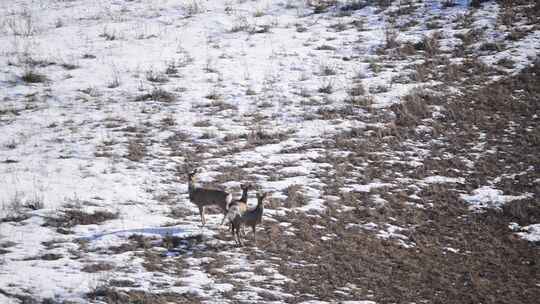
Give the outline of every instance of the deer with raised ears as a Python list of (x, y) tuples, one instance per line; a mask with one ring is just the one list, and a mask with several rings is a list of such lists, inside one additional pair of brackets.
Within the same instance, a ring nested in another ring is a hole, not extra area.
[[(246, 184), (241, 184), (240, 187), (242, 191), (242, 195), (240, 199), (231, 202), (227, 208), (228, 211), (231, 207), (238, 205), (237, 206), (239, 210), (240, 214), (244, 214), (247, 210), (248, 190), (253, 189), (253, 185), (249, 183), (244, 183)], [(225, 216), (221, 223), (222, 226), (227, 219), (227, 216)]]
[(232, 223), (233, 229), (233, 237), (235, 238), (235, 242), (240, 246), (243, 246), (243, 242), (240, 234), (240, 230), (243, 225), (251, 226), (253, 231), (254, 237), (254, 242), (256, 246), (256, 226), (262, 222), (262, 217), (264, 209), (264, 200), (268, 193), (257, 193), (257, 206), (252, 210), (246, 211), (245, 213), (241, 214), (239, 205), (234, 204), (228, 211), (226, 216), (228, 220)]
[(200, 172), (200, 169), (196, 169), (188, 172), (188, 190), (190, 202), (198, 206), (201, 218), (202, 224), (204, 227), (206, 223), (205, 216), (205, 207), (211, 205), (215, 205), (219, 206), (222, 210), (224, 214), (226, 214), (228, 207), (232, 200), (232, 194), (225, 191), (213, 189), (196, 187), (195, 184), (196, 179), (195, 175)]
[(248, 190), (253, 189), (253, 185), (249, 183), (245, 183), (247, 184), (241, 184), (240, 187), (242, 191), (242, 195), (240, 199), (234, 202), (241, 205), (241, 209), (243, 209), (244, 213), (247, 209)]

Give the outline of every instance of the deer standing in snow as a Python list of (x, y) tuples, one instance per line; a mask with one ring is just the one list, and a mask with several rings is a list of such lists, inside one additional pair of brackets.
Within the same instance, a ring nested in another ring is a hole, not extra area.
[(202, 225), (205, 226), (206, 222), (204, 214), (205, 214), (205, 207), (211, 205), (215, 205), (219, 206), (222, 210), (225, 215), (232, 200), (232, 194), (225, 191), (213, 189), (205, 188), (201, 188), (194, 185), (196, 180), (195, 175), (200, 172), (200, 169), (196, 169), (188, 173), (188, 190), (190, 202), (194, 203), (198, 207), (201, 217)]
[(232, 204), (227, 212), (226, 216), (226, 220), (232, 224), (233, 236), (235, 239), (235, 241), (238, 245), (243, 246), (243, 242), (240, 234), (240, 230), (243, 225), (246, 225), (252, 227), (254, 237), (254, 241), (256, 245), (256, 226), (262, 222), (262, 217), (264, 209), (264, 200), (268, 193), (257, 193), (257, 206), (252, 210), (247, 210), (242, 214), (240, 204)]

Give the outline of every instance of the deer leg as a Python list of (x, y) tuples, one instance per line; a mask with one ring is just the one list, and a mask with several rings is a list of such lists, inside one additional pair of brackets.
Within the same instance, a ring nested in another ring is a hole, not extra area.
[(243, 246), (243, 241), (240, 234), (240, 230), (239, 228), (241, 227), (237, 227), (237, 231), (236, 232), (240, 247), (241, 246)]
[(233, 238), (234, 242), (235, 240), (235, 245), (237, 242), (235, 232), (234, 226), (231, 222), (231, 228), (230, 226), (232, 234)]
[(224, 215), (220, 224), (220, 228), (224, 223), (226, 218), (226, 215)]
[(255, 246), (257, 241), (256, 238), (256, 225), (254, 225), (252, 227), (254, 240)]
[(234, 225), (233, 223), (232, 227), (233, 233), (233, 237), (235, 241), (235, 243), (237, 246), (241, 246), (241, 241), (238, 234), (238, 229), (237, 225)]
[(223, 213), (223, 218), (221, 222), (220, 227), (223, 226), (223, 225), (225, 222), (227, 218), (227, 216), (228, 210), (224, 210)]
[(199, 210), (201, 218), (202, 226), (205, 226), (206, 223), (204, 215), (205, 211), (204, 206), (199, 206)]
[(230, 229), (236, 246), (237, 245), (238, 247), (238, 240), (236, 234), (236, 228), (234, 222), (230, 224)]

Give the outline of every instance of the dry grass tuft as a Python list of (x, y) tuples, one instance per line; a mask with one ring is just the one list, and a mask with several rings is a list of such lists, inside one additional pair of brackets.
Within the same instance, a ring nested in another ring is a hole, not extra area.
[(157, 294), (138, 290), (124, 291), (106, 286), (100, 286), (85, 295), (89, 300), (102, 302), (112, 304), (124, 304), (128, 303), (137, 304), (164, 304), (175, 303), (179, 304), (188, 303), (201, 303), (198, 298), (188, 293), (183, 294), (169, 293), (161, 293)]
[(39, 73), (32, 69), (29, 69), (25, 71), (21, 77), (22, 80), (27, 83), (42, 83), (47, 81), (49, 79), (43, 74)]
[(89, 213), (76, 209), (66, 209), (61, 211), (55, 216), (46, 217), (43, 226), (48, 226), (60, 228), (69, 228), (73, 227), (77, 225), (88, 225), (99, 224), (105, 221), (114, 219), (118, 219), (119, 214), (108, 211), (96, 211)]
[(127, 153), (125, 157), (130, 160), (133, 161), (139, 162), (140, 161), (145, 157), (147, 153), (147, 149), (145, 144), (139, 139), (135, 139), (133, 138), (128, 141)]
[(403, 97), (403, 102), (399, 104), (394, 105), (391, 107), (394, 112), (396, 116), (396, 125), (401, 126), (409, 126), (418, 124), (423, 119), (430, 117), (430, 111), (428, 105), (431, 100), (434, 97), (428, 93), (424, 91), (417, 90), (417, 91)]
[(167, 91), (163, 89), (158, 87), (154, 87), (151, 92), (140, 95), (135, 98), (135, 101), (145, 101), (152, 100), (162, 102), (172, 102), (176, 100), (176, 96), (174, 94)]
[(92, 273), (100, 272), (105, 271), (109, 271), (114, 269), (114, 265), (110, 263), (104, 262), (97, 262), (99, 263), (94, 263), (86, 265), (81, 269), (83, 272)]
[(289, 136), (290, 132), (285, 131), (271, 132), (260, 127), (256, 127), (255, 129), (251, 130), (247, 136), (247, 140), (249, 145), (257, 146), (262, 145), (277, 143), (287, 139)]
[(284, 204), (284, 207), (289, 208), (293, 208), (300, 207), (306, 205), (307, 201), (307, 200), (302, 191), (302, 186), (297, 184), (295, 184), (288, 186), (284, 191), (284, 193), (287, 197)]

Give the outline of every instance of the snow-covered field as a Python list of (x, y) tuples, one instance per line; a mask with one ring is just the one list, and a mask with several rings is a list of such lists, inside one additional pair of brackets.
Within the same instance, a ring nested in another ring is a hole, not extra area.
[[(500, 74), (488, 76), (488, 84), (531, 65), (540, 50), (540, 27), (519, 20), (516, 24), (524, 35), (498, 46), (514, 28), (500, 24), (500, 6), (492, 0), (471, 11), (467, 1), (456, 1), (453, 7), (443, 7), (440, 1), (395, 1), (385, 10), (375, 4), (353, 10), (342, 7), (317, 10), (312, 1), (92, 0), (0, 1), (0, 257), (0, 303), (31, 303), (29, 299), (80, 303), (99, 302), (103, 286), (127, 292), (140, 291), (154, 295), (183, 295), (168, 302), (292, 302), (300, 296), (284, 287), (293, 280), (282, 273), (275, 262), (254, 245), (248, 232), (248, 248), (236, 248), (228, 230), (218, 225), (223, 215), (213, 212), (206, 228), (201, 228), (198, 210), (187, 198), (186, 168), (201, 167), (199, 182), (228, 190), (240, 197), (239, 183), (249, 180), (271, 196), (265, 208), (266, 227), (278, 226), (288, 235), (295, 237), (296, 229), (281, 221), (291, 209), (308, 214), (325, 213), (329, 202), (340, 205), (340, 212), (355, 209), (357, 201), (346, 198), (370, 193), (374, 204), (389, 203), (379, 194), (409, 189), (407, 203), (421, 209), (433, 207), (417, 195), (426, 187), (459, 183), (471, 191), (459, 193), (462, 200), (471, 203), (471, 212), (501, 206), (512, 200), (538, 199), (533, 192), (507, 194), (491, 185), (472, 185), (466, 177), (435, 174), (411, 179), (396, 172), (394, 180), (366, 177), (366, 170), (378, 162), (370, 158), (345, 165), (349, 152), (327, 144), (342, 133), (374, 134), (393, 125), (379, 116), (412, 92), (460, 93), (459, 83), (440, 89), (442, 81), (419, 68), (434, 49), (448, 57), (444, 65), (461, 64), (469, 54), (454, 53), (471, 28), (482, 28), (482, 39), (473, 35), (469, 44), (475, 58), (491, 67), (497, 63)], [(389, 218), (387, 223), (360, 222), (352, 226), (406, 248), (414, 248), (416, 241), (408, 236), (413, 226), (403, 227)], [(418, 168), (432, 151), (426, 146), (415, 146), (413, 152), (407, 151), (407, 165)], [(538, 224), (517, 229), (516, 235), (538, 243)], [(487, 153), (481, 135), (467, 163), (472, 171), (475, 160)], [(350, 288), (339, 291), (353, 301), (342, 303), (372, 303), (373, 295), (353, 296)], [(417, 134), (431, 134), (433, 129), (419, 124)], [(389, 162), (402, 163), (401, 158), (389, 152)], [(437, 109), (426, 122), (436, 120), (441, 115)], [(302, 299), (318, 297), (301, 292)], [(253, 191), (248, 204), (256, 204)], [(321, 236), (324, 241), (335, 237), (330, 234)]]

